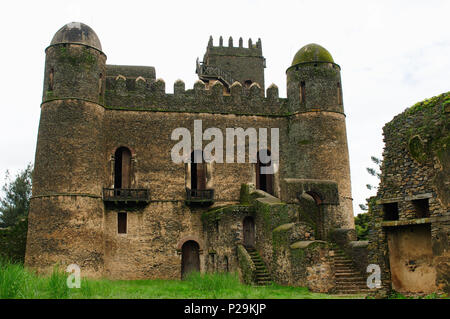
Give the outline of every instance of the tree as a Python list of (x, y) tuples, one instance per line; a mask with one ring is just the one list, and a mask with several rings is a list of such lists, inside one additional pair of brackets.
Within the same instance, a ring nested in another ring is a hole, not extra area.
[(360, 240), (368, 240), (369, 226), (369, 218), (368, 213), (359, 213), (355, 218), (355, 228), (357, 235), (357, 239)]
[[(371, 161), (378, 166), (376, 168), (368, 167), (366, 169), (368, 173), (372, 176), (376, 177), (379, 181), (381, 176), (380, 170), (381, 162), (381, 160), (380, 159), (374, 156), (371, 156)], [(371, 184), (366, 184), (366, 188), (370, 190), (377, 189), (378, 189), (378, 186), (375, 186)], [(366, 204), (359, 204), (359, 208), (360, 206), (361, 210), (366, 211), (368, 210), (368, 208)]]
[(5, 195), (0, 200), (0, 227), (7, 227), (15, 225), (21, 218), (26, 218), (28, 215), (32, 184), (32, 175), (33, 167), (31, 163), (29, 163), (26, 168), (18, 173), (12, 182), (8, 170), (6, 173), (6, 182), (2, 189)]

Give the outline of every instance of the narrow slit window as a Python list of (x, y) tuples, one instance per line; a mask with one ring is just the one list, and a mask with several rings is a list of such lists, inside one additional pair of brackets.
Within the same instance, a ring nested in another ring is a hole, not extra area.
[(121, 234), (126, 234), (127, 232), (127, 213), (118, 213), (118, 233)]
[(305, 83), (306, 82), (302, 81), (300, 83), (300, 95), (299, 93), (300, 102), (304, 102), (305, 100)]
[(54, 83), (54, 70), (52, 67), (49, 73), (49, 80), (48, 89), (49, 91), (53, 91)]
[(338, 82), (337, 85), (337, 95), (338, 105), (341, 105), (343, 103), (342, 100), (342, 91), (340, 82)]

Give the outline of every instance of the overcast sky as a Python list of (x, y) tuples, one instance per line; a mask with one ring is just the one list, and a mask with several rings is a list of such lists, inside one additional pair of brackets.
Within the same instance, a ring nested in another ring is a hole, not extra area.
[(382, 156), (382, 126), (396, 115), (416, 102), (450, 90), (450, 1), (270, 1), (245, 0), (237, 1), (91, 1), (17, 1), (3, 1), (0, 10), (1, 49), (0, 150), (0, 183), (8, 168), (13, 174), (34, 160), (43, 84), (44, 52), (55, 32), (65, 24), (74, 21), (84, 22), (93, 28), (99, 37), (110, 64), (148, 65), (156, 67), (156, 76), (165, 80), (167, 92), (173, 92), (173, 82), (178, 79), (184, 80), (188, 89), (196, 82), (195, 61), (198, 56), (202, 59), (210, 35), (214, 36), (214, 45), (218, 44), (218, 39), (221, 34), (227, 46), (229, 36), (233, 37), (235, 45), (241, 36), (246, 44), (250, 36), (254, 42), (261, 37), (263, 52), (268, 65), (265, 70), (266, 88), (273, 82), (280, 88), (280, 97), (286, 97), (286, 79), (285, 72), (297, 50), (309, 43), (318, 43), (330, 51), (336, 63), (341, 66), (344, 104), (346, 114), (355, 214), (361, 211), (357, 206), (375, 192), (366, 190), (366, 183), (376, 183), (376, 179), (370, 177), (365, 168), (371, 165), (370, 155)]

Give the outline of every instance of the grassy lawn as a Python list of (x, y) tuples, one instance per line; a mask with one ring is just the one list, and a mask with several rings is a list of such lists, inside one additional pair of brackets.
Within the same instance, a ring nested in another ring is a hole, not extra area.
[[(215, 298), (226, 299), (244, 299), (249, 298), (260, 299), (269, 298), (276, 299), (280, 298), (287, 299), (315, 299), (350, 298), (346, 296), (336, 296), (311, 292), (306, 288), (274, 285), (263, 287), (246, 286), (240, 283), (237, 274), (193, 274), (186, 281), (174, 280), (135, 280), (129, 281), (121, 280), (116, 281), (103, 279), (99, 280), (92, 280), (82, 279), (80, 289), (75, 288), (69, 289), (66, 284), (67, 274), (55, 269), (50, 276), (39, 276), (32, 272), (27, 270), (21, 265), (8, 263), (3, 261), (0, 265), (0, 299), (15, 298), (37, 299), (41, 298), (60, 299), (88, 299), (97, 298), (104, 299), (113, 298), (120, 299), (124, 298), (131, 299), (161, 299), (165, 298), (178, 299), (198, 298), (205, 299)], [(352, 298), (362, 298), (362, 296), (352, 296)]]

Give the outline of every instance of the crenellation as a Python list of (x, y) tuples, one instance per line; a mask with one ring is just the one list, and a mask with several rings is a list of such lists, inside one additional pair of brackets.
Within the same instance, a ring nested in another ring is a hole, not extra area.
[(176, 96), (180, 96), (184, 94), (185, 92), (185, 82), (180, 79), (178, 79), (174, 84), (174, 95)]
[(268, 88), (266, 92), (267, 98), (270, 100), (275, 100), (279, 98), (279, 90), (277, 86), (276, 85), (272, 83)]
[[(109, 108), (136, 108), (152, 110), (156, 108), (168, 111), (187, 111), (197, 112), (199, 102), (203, 105), (202, 110), (206, 112), (245, 113), (249, 113), (254, 112), (260, 114), (275, 115), (288, 113), (288, 100), (279, 98), (277, 85), (273, 84), (267, 90), (267, 97), (264, 96), (264, 92), (259, 84), (255, 82), (247, 88), (243, 87), (241, 83), (235, 81), (228, 90), (220, 81), (214, 81), (206, 85), (203, 81), (199, 80), (195, 82), (192, 89), (188, 90), (185, 89), (185, 84), (181, 79), (174, 82), (174, 94), (165, 93), (165, 83), (163, 79), (158, 79), (150, 83), (141, 77), (135, 80), (126, 78), (122, 75), (118, 75), (113, 85), (110, 84), (105, 94), (105, 106)], [(132, 86), (129, 82), (133, 82)]]
[(163, 79), (159, 78), (155, 81), (156, 82), (151, 83), (150, 88), (152, 92), (153, 93), (158, 96), (161, 96), (165, 94), (165, 82)]

